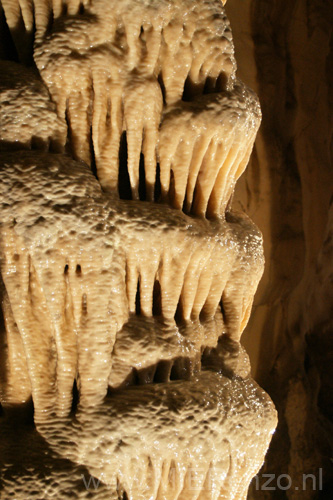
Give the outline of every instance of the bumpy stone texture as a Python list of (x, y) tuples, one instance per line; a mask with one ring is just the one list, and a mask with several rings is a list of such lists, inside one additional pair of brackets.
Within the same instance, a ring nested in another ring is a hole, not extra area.
[(164, 114), (160, 129), (158, 151), (162, 197), (167, 199), (170, 188), (170, 176), (172, 172), (175, 192), (171, 199), (172, 205), (180, 209), (184, 206), (186, 212), (210, 217), (224, 212), (230, 202), (236, 182), (245, 169), (252, 151), (254, 139), (260, 122), (261, 115), (259, 103), (255, 94), (237, 80), (232, 90), (202, 96), (193, 102), (180, 102), (167, 108)]
[[(118, 392), (107, 398), (101, 406), (77, 411), (74, 420), (58, 420), (55, 416), (46, 422), (39, 422), (36, 431), (21, 418), (18, 435), (13, 436), (9, 421), (4, 417), (0, 431), (0, 447), (3, 471), (2, 486), (5, 497), (37, 499), (54, 497), (78, 499), (92, 498), (103, 499), (110, 498), (114, 499), (123, 498), (144, 499), (233, 499), (245, 500), (249, 480), (258, 470), (276, 424), (276, 418), (270, 398), (249, 378), (227, 377), (207, 369), (189, 382), (179, 381), (132, 388)], [(18, 418), (13, 410), (7, 418)], [(26, 440), (23, 446), (21, 440), (24, 435)], [(28, 444), (29, 453), (24, 453)]]
[[(147, 199), (153, 199), (156, 170), (156, 151), (159, 138), (159, 127), (164, 110), (163, 95), (167, 105), (171, 106), (182, 98), (186, 81), (188, 85), (190, 98), (202, 93), (206, 82), (210, 82), (212, 89), (221, 91), (230, 88), (230, 81), (235, 75), (235, 65), (229, 25), (219, 0), (198, 2), (193, 0), (177, 1), (96, 1), (86, 6), (82, 14), (55, 19), (50, 30), (44, 32), (37, 29), (34, 53), (34, 58), (55, 102), (60, 116), (67, 116), (71, 132), (71, 140), (74, 156), (90, 163), (91, 154), (89, 137), (91, 133), (98, 175), (102, 186), (111, 191), (118, 188), (118, 162), (121, 134), (126, 131), (128, 158), (128, 170), (133, 198), (138, 198), (140, 153), (144, 154), (146, 194)], [(175, 189), (178, 193), (178, 171), (175, 175)], [(218, 132), (215, 126), (209, 140)], [(165, 181), (162, 186), (169, 192), (169, 186)], [(177, 130), (177, 121), (174, 120), (173, 130)], [(163, 157), (161, 167), (164, 173)], [(187, 175), (181, 182), (186, 183)]]
[[(4, 413), (0, 418), (2, 485), (5, 496), (17, 498), (87, 498), (197, 500), (244, 500), (250, 479), (259, 470), (276, 424), (276, 414), (270, 399), (250, 378), (249, 359), (238, 341), (250, 315), (253, 297), (263, 270), (262, 239), (259, 231), (246, 216), (231, 210), (231, 201), (236, 181), (246, 166), (261, 118), (257, 96), (237, 79), (230, 27), (220, 0), (88, 0), (2, 0), (1, 23), (5, 20), (4, 41), (13, 39), (14, 45), (0, 48), (7, 57), (34, 64), (39, 72), (5, 61), (2, 94), (6, 116), (3, 143), (5, 151), (20, 148), (19, 152), (1, 153), (1, 293), (5, 327), (1, 334), (0, 392)], [(35, 428), (29, 425), (32, 398)], [(20, 446), (25, 433), (29, 453)], [(31, 148), (45, 152), (22, 151)]]
[[(249, 378), (249, 363), (237, 340), (248, 318), (253, 296), (263, 268), (261, 234), (246, 216), (231, 212), (222, 220), (193, 219), (178, 210), (154, 204), (116, 200), (104, 194), (88, 167), (63, 155), (23, 151), (1, 154), (1, 270), (4, 286), (2, 299), (6, 328), (1, 362), (6, 368), (1, 385), (1, 395), (5, 410), (1, 428), (4, 435), (2, 443), (3, 493), (7, 495), (52, 498), (53, 494), (87, 499), (85, 484), (89, 483), (95, 498), (117, 498), (125, 492), (128, 498), (209, 498), (245, 498), (249, 479), (258, 471), (276, 423), (276, 416), (270, 400)], [(20, 439), (26, 432), (30, 450), (29, 455), (13, 446), (7, 407), (29, 399), (32, 392), (38, 433), (21, 422)], [(80, 408), (73, 420), (59, 420), (52, 412), (67, 414), (72, 404), (72, 388), (76, 377), (80, 394)], [(146, 386), (116, 392), (100, 406), (109, 384), (112, 389), (139, 383)], [(160, 283), (159, 310), (154, 318), (154, 279)], [(135, 316), (135, 293), (140, 282), (140, 316)], [(173, 318), (179, 303), (182, 322), (178, 325)], [(217, 309), (222, 296), (223, 314)], [(183, 380), (165, 384), (171, 377)], [(147, 244), (153, 249), (147, 254)], [(96, 439), (100, 445), (96, 454)]]
[[(332, 358), (332, 196), (333, 186), (331, 145), (332, 131), (332, 48), (329, 40), (332, 35), (333, 15), (332, 2), (298, 0), (292, 2), (278, 1), (273, 3), (265, 0), (238, 1), (234, 0), (226, 5), (233, 31), (239, 75), (247, 78), (247, 82), (259, 95), (263, 113), (263, 123), (257, 139), (251, 163), (236, 189), (235, 206), (242, 206), (264, 232), (266, 267), (258, 292), (249, 325), (243, 336), (257, 380), (270, 392), (279, 411), (279, 426), (272, 443), (263, 472), (275, 474), (275, 478), (270, 484), (276, 491), (261, 490), (266, 479), (260, 475), (258, 485), (254, 484), (251, 499), (279, 498), (297, 499), (330, 498), (332, 491)], [(276, 486), (279, 474), (290, 474), (293, 486), (284, 492)], [(307, 480), (307, 488), (303, 490), (303, 474), (315, 474), (316, 486), (312, 490), (311, 479)], [(320, 468), (322, 468), (322, 491), (319, 490)]]
[[(155, 351), (154, 362), (186, 356), (194, 362), (206, 347), (216, 347), (218, 337), (224, 332), (231, 339), (237, 341), (248, 320), (254, 294), (263, 269), (262, 242), (260, 233), (244, 215), (228, 214), (226, 221), (195, 220), (171, 208), (145, 203), (110, 200), (87, 167), (65, 156), (21, 151), (19, 159), (15, 153), (1, 154), (1, 271), (5, 289), (4, 297), (8, 344), (17, 346), (21, 335), (31, 383), (36, 415), (57, 403), (60, 412), (68, 412), (72, 403), (72, 386), (78, 371), (81, 402), (92, 404), (105, 396), (113, 360), (121, 349), (115, 341), (118, 332), (120, 345), (127, 337), (127, 358), (134, 359), (140, 352), (136, 338), (149, 340), (149, 325), (143, 318), (154, 316), (153, 306), (157, 301), (160, 309), (154, 313), (162, 320), (161, 329), (175, 335), (172, 342), (151, 339), (149, 350)], [(130, 325), (121, 333), (122, 327), (136, 310), (136, 296), (139, 285), (141, 326)], [(3, 382), (4, 401), (21, 402), (14, 397), (17, 379), (14, 375), (13, 388), (6, 377)], [(143, 348), (139, 368), (143, 369), (153, 363)], [(184, 332), (178, 331), (174, 318), (178, 307)], [(12, 355), (9, 371), (15, 374), (21, 367)], [(167, 356), (161, 353), (173, 344), (177, 347)], [(160, 296), (154, 298), (154, 288), (158, 282)], [(223, 318), (219, 308), (221, 301), (223, 309)], [(135, 360), (131, 368), (138, 368)], [(111, 357), (113, 346), (116, 353)]]
[[(79, 2), (63, 2), (63, 11), (57, 2), (50, 3), (36, 0), (34, 13), (36, 25), (33, 56), (35, 62), (56, 106), (59, 117), (68, 122), (68, 136), (73, 156), (90, 164), (93, 158), (102, 187), (111, 192), (118, 192), (120, 182), (119, 157), (126, 146), (130, 196), (134, 199), (154, 200), (156, 183), (161, 182), (161, 199), (189, 213), (212, 216), (223, 213), (230, 200), (236, 181), (246, 168), (261, 117), (257, 98), (245, 85), (235, 79), (236, 66), (229, 23), (219, 0), (107, 1), (88, 2), (80, 9)], [(3, 3), (4, 11), (10, 27), (23, 23), (22, 37), (28, 30), (26, 9), (32, 8), (30, 2), (22, 2), (23, 10), (15, 9), (16, 1)], [(141, 182), (145, 194), (140, 196), (140, 178)], [(144, 174), (140, 173), (140, 165), (144, 161)], [(21, 41), (17, 40), (17, 49), (20, 54)]]
[(0, 96), (1, 118), (0, 141), (0, 150), (15, 150), (36, 148), (56, 152), (63, 152), (66, 143), (67, 129), (66, 122), (57, 116), (55, 105), (50, 100), (50, 96), (46, 88), (41, 81), (38, 72), (34, 71), (16, 63), (7, 61), (0, 61)]

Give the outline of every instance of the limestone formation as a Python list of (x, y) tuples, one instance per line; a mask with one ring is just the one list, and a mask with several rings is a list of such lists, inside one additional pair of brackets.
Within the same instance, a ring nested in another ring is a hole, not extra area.
[[(20, 62), (1, 61), (0, 92), (4, 127), (1, 132), (0, 179), (0, 262), (4, 327), (1, 337), (0, 393), (4, 414), (0, 419), (0, 463), (4, 471), (3, 492), (10, 498), (87, 498), (86, 482), (78, 483), (78, 466), (99, 482), (95, 498), (162, 499), (245, 499), (249, 482), (261, 466), (276, 423), (275, 410), (268, 396), (251, 379), (248, 358), (239, 341), (250, 315), (253, 298), (263, 271), (262, 235), (247, 216), (230, 208), (235, 184), (248, 162), (261, 116), (257, 97), (237, 78), (230, 27), (220, 0), (94, 0), (88, 1), (2, 0), (5, 28), (3, 39), (14, 43)], [(13, 433), (9, 420), (32, 398), (36, 432), (27, 431), (32, 450), (31, 464), (21, 450), (21, 467), (13, 456)], [(32, 485), (45, 460), (48, 465), (45, 478)], [(66, 482), (60, 471), (74, 476)], [(37, 69), (26, 67), (32, 58)], [(69, 461), (58, 469), (57, 460)], [(12, 56), (4, 47), (5, 60)]]
[[(251, 500), (274, 498), (293, 500), (331, 499), (333, 488), (333, 439), (332, 361), (333, 357), (332, 328), (332, 198), (333, 186), (332, 163), (332, 60), (333, 3), (319, 0), (276, 1), (273, 8), (271, 0), (232, 0), (226, 6), (232, 28), (239, 74), (259, 94), (263, 118), (250, 164), (236, 188), (234, 206), (245, 210), (263, 232), (266, 264), (265, 271), (255, 298), (253, 312), (242, 340), (249, 354), (255, 379), (269, 392), (278, 409), (279, 423), (262, 471), (252, 486)], [(268, 491), (261, 488), (267, 479), (263, 474), (275, 474), (271, 485), (277, 489)], [(278, 487), (277, 478), (282, 477), (281, 483), (284, 488), (283, 474), (290, 476), (291, 486), (284, 490)]]

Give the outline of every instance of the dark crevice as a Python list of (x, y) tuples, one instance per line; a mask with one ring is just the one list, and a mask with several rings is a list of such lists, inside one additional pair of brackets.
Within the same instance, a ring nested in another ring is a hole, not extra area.
[(180, 356), (174, 359), (163, 359), (157, 362), (143, 368), (133, 367), (121, 384), (121, 385), (115, 388), (109, 386), (108, 390), (108, 394), (111, 395), (123, 390), (129, 388), (154, 384), (168, 383), (171, 381), (189, 381), (195, 371), (194, 364), (194, 360), (187, 357), (182, 357)]
[(132, 200), (132, 195), (129, 175), (127, 165), (128, 154), (127, 151), (127, 141), (126, 132), (123, 132), (121, 137), (119, 151), (119, 160), (118, 183), (118, 191), (120, 199), (128, 200)]
[(64, 274), (67, 275), (69, 271), (69, 266), (70, 265), (66, 264), (64, 270)]
[(185, 81), (184, 86), (183, 94), (182, 96), (182, 100), (188, 102), (192, 100), (194, 95), (195, 95), (195, 86), (190, 77), (188, 76)]
[(139, 370), (136, 370), (136, 376), (137, 384), (135, 385), (144, 385), (151, 384), (154, 382), (154, 378), (156, 369), (156, 365), (151, 365), (151, 366), (143, 368)]
[(310, 370), (311, 366), (311, 362), (309, 354), (306, 352), (305, 351), (304, 362), (304, 369), (307, 374)]
[(82, 275), (82, 271), (81, 266), (79, 263), (76, 267), (76, 271), (75, 271), (77, 276), (81, 276)]
[[(9, 38), (5, 41), (9, 41), (11, 38), (16, 49), (15, 50), (18, 57), (17, 61), (27, 66), (31, 66), (34, 64), (33, 57), (34, 28), (31, 32), (26, 30), (22, 13), (21, 5), (19, 5), (20, 15), (17, 20), (15, 25), (11, 29), (7, 26), (7, 28), (10, 33)], [(1, 47), (0, 52), (4, 51), (8, 54), (8, 49), (6, 45), (3, 47)], [(0, 26), (1, 29), (7, 25), (6, 21), (6, 15), (7, 14), (3, 13), (4, 20), (4, 26)], [(8, 10), (8, 6), (4, 11)], [(0, 5), (0, 10), (3, 11)], [(2, 41), (0, 40), (0, 46)], [(2, 33), (1, 36), (2, 39)]]
[(157, 363), (154, 378), (154, 383), (163, 383), (168, 382), (170, 376), (170, 372), (171, 362), (167, 360), (163, 360)]
[(49, 148), (48, 146), (48, 142), (42, 138), (41, 138), (37, 136), (32, 136), (30, 145), (32, 150), (48, 150)]
[[(8, 347), (7, 342), (7, 337), (4, 317), (2, 307), (0, 307), (0, 384), (2, 387), (6, 387), (8, 380), (7, 357), (8, 353), (7, 352)], [(0, 277), (0, 295), (1, 305), (4, 301), (5, 289), (4, 284), (1, 275)]]
[(182, 208), (182, 211), (187, 214), (188, 214), (187, 205), (188, 204), (187, 199), (187, 193), (185, 192), (184, 200)]
[(6, 20), (4, 13), (2, 9), (0, 9), (0, 59), (11, 60), (9, 61), (19, 62), (18, 52), (16, 48), (8, 26)]
[(207, 77), (207, 79), (206, 79), (203, 91), (203, 94), (209, 94), (214, 92), (215, 90), (216, 83), (216, 79), (211, 77)]
[(74, 158), (75, 158), (74, 152), (73, 150), (71, 136), (72, 138), (72, 133), (70, 124), (69, 107), (69, 100), (67, 97), (66, 101), (65, 112), (65, 119), (67, 127), (67, 136), (66, 149), (66, 153), (67, 153)]
[(170, 381), (180, 380), (179, 379), (179, 372), (178, 359), (176, 359), (173, 364), (172, 369), (171, 367), (170, 377)]
[(168, 196), (170, 201), (172, 202), (175, 198), (175, 192), (176, 194), (175, 187), (175, 182), (174, 173), (171, 165), (170, 174), (170, 180), (169, 191)]
[(193, 208), (195, 205), (195, 201), (197, 196), (196, 192), (197, 194), (197, 184), (195, 184), (193, 192), (192, 201), (191, 205), (188, 209), (188, 214), (192, 214), (193, 212)]
[(140, 292), (140, 280), (139, 278), (137, 285), (137, 290), (136, 294), (135, 305), (136, 315), (140, 315), (141, 313), (141, 309)]
[[(199, 314), (199, 319), (200, 323), (204, 323), (211, 318), (211, 315), (205, 309), (205, 304)], [(216, 314), (216, 311), (215, 312)]]
[(196, 96), (205, 95), (213, 93), (221, 92), (225, 91), (227, 87), (228, 79), (227, 75), (222, 71), (217, 78), (207, 77), (204, 83), (194, 83), (190, 77), (190, 76), (187, 77), (184, 84), (184, 88), (182, 97), (182, 101), (189, 102), (193, 101)]
[(157, 163), (156, 168), (156, 176), (154, 190), (154, 198), (155, 202), (158, 202), (160, 199), (161, 195), (161, 191), (160, 172), (160, 165), (161, 164)]
[(176, 312), (174, 318), (175, 321), (177, 325), (178, 325), (183, 322), (183, 310), (182, 305), (180, 299), (179, 300), (177, 305)]
[(153, 316), (159, 316), (162, 314), (161, 299), (161, 288), (160, 284), (158, 280), (155, 280), (153, 292)]
[(223, 72), (221, 72), (216, 81), (215, 88), (215, 92), (221, 92), (226, 90), (227, 88), (228, 83), (228, 79), (227, 75)]
[(160, 86), (163, 98), (163, 101), (165, 105), (166, 103), (166, 92), (164, 83), (163, 78), (161, 72), (158, 76), (158, 82)]
[[(126, 132), (123, 132), (121, 137), (119, 151), (119, 160), (118, 183), (118, 191), (120, 199), (127, 200), (132, 200), (132, 192), (129, 173), (128, 170), (128, 149)], [(144, 155), (141, 151), (140, 156), (139, 167), (139, 176), (138, 195), (140, 201), (146, 201), (147, 197), (146, 190), (146, 185), (145, 164)], [(155, 182), (154, 191), (154, 199), (159, 199), (161, 191), (160, 178), (159, 170), (157, 176), (158, 180)]]
[(58, 153), (62, 153), (63, 147), (61, 141), (53, 138), (50, 138), (49, 145), (49, 152), (57, 154)]
[(52, 29), (52, 27), (54, 23), (54, 18), (53, 9), (50, 9), (48, 13), (48, 22), (47, 24), (46, 33), (50, 33)]
[(78, 389), (76, 380), (74, 380), (72, 392), (72, 404), (71, 409), (72, 413), (75, 413), (76, 410), (79, 402), (79, 391)]
[(186, 358), (179, 357), (174, 360), (170, 375), (170, 380), (189, 380), (191, 376), (191, 360), (188, 358)]
[(139, 198), (142, 202), (146, 200), (146, 192), (145, 173), (144, 160), (144, 156), (141, 152), (140, 156), (139, 171)]
[(223, 321), (224, 325), (226, 325), (226, 315), (222, 299), (221, 299), (220, 303), (220, 307)]
[(91, 164), (91, 168), (92, 172), (96, 179), (98, 179), (96, 162), (95, 153), (93, 144), (93, 140), (92, 125), (90, 128), (90, 135), (89, 139), (90, 143)]
[(133, 368), (132, 373), (132, 384), (135, 386), (141, 385), (140, 382), (140, 380), (137, 369)]

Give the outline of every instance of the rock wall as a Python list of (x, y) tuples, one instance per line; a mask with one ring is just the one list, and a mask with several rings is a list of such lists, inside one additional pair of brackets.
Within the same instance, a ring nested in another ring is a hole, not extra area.
[(263, 111), (263, 119), (250, 165), (238, 185), (233, 205), (243, 207), (264, 233), (266, 262), (265, 273), (256, 297), (254, 310), (243, 339), (250, 356), (255, 377), (271, 395), (279, 411), (279, 425), (264, 467), (253, 483), (250, 498), (298, 499), (329, 498), (332, 491), (332, 430), (333, 408), (332, 394), (333, 324), (332, 308), (333, 298), (333, 224), (332, 121), (332, 48), (330, 44), (333, 22), (333, 2), (319, 0), (275, 0), (231, 0), (226, 6), (233, 32), (240, 77), (258, 93)]

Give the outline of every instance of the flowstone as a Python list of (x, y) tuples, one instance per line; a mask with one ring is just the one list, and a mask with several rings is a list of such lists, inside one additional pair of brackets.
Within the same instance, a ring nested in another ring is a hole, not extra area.
[[(261, 466), (276, 424), (276, 412), (268, 396), (251, 379), (248, 357), (238, 341), (250, 315), (253, 298), (263, 270), (262, 235), (248, 217), (231, 209), (232, 191), (248, 160), (260, 121), (260, 108), (256, 97), (237, 77), (230, 27), (220, 0), (151, 0), (31, 1), (2, 0), (7, 41), (11, 32), (20, 62), (10, 61), (10, 50), (1, 62), (0, 93), (3, 127), (0, 137), (0, 247), (4, 328), (1, 334), (0, 396), (4, 415), (0, 416), (2, 485), (5, 498), (30, 499), (68, 498), (163, 499), (246, 499), (249, 482)], [(34, 425), (27, 423), (30, 400), (33, 404)], [(32, 55), (35, 66), (28, 67)]]

